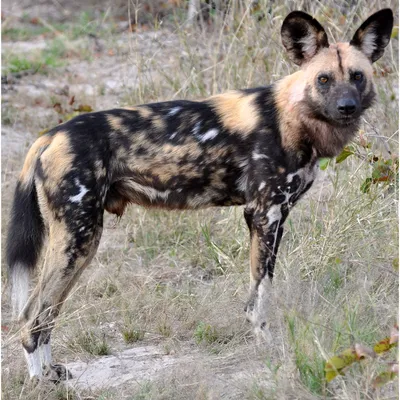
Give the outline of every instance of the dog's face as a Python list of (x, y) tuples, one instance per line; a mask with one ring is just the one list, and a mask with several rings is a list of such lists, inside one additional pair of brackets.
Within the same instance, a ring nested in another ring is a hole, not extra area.
[(372, 63), (381, 57), (390, 39), (393, 23), (393, 15), (391, 9), (384, 9), (374, 14), (365, 21), (356, 32), (350, 43), (329, 44), (326, 33), (320, 24), (308, 14), (296, 11), (289, 14), (283, 23), (281, 32), (283, 43), (292, 61), (301, 66), (304, 72), (304, 78), (302, 92), (302, 100), (312, 112), (313, 117), (323, 120), (335, 125), (348, 125), (358, 120), (363, 111), (371, 105), (375, 94), (372, 82)]

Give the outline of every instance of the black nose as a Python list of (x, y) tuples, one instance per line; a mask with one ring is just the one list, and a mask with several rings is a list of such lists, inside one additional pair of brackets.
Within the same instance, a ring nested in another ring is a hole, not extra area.
[(357, 105), (355, 100), (350, 98), (345, 98), (343, 99), (339, 99), (337, 103), (337, 107), (339, 112), (344, 115), (349, 115), (353, 114), (356, 110), (357, 109)]

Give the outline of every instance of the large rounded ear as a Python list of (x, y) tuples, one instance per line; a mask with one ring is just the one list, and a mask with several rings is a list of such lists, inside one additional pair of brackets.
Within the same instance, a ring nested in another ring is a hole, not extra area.
[(391, 9), (383, 9), (372, 15), (359, 27), (350, 43), (350, 45), (357, 47), (361, 51), (373, 62), (379, 59), (384, 54), (384, 49), (388, 44), (390, 40), (393, 24), (393, 14)]
[(325, 31), (318, 21), (306, 13), (299, 11), (293, 11), (284, 20), (281, 30), (281, 35), (283, 44), (286, 49), (291, 60), (298, 65), (301, 65), (315, 56), (321, 48), (329, 47), (328, 39)]

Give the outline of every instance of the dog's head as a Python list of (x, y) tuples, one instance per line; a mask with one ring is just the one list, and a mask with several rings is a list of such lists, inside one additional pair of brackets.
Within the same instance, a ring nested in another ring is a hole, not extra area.
[(390, 40), (393, 23), (393, 12), (389, 9), (384, 9), (369, 17), (357, 30), (349, 43), (343, 43), (329, 44), (326, 32), (317, 20), (304, 12), (294, 11), (287, 16), (283, 23), (281, 31), (282, 40), (291, 60), (302, 67), (304, 74), (304, 84), (303, 99), (312, 111), (314, 117), (336, 125), (348, 125), (358, 120), (363, 111), (371, 105), (375, 94), (372, 82), (372, 63), (381, 57)]

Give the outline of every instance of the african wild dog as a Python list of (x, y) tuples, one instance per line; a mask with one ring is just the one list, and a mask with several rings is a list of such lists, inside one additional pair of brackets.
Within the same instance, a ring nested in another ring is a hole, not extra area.
[[(384, 9), (374, 14), (363, 23), (349, 43), (329, 44), (325, 31), (317, 21), (307, 14), (297, 11), (290, 13), (284, 21), (281, 30), (283, 43), (292, 61), (301, 66), (301, 70), (267, 87), (233, 91), (200, 102), (186, 101), (173, 101), (81, 115), (56, 127), (36, 141), (29, 151), (17, 184), (8, 235), (7, 255), (14, 302), (22, 325), (22, 342), (31, 377), (42, 377), (42, 366), (61, 379), (68, 374), (63, 366), (51, 364), (50, 335), (61, 306), (69, 292), (96, 252), (102, 232), (104, 209), (121, 217), (128, 203), (171, 209), (194, 209), (213, 206), (245, 205), (244, 214), (251, 236), (251, 291), (246, 311), (258, 334), (265, 332), (266, 318), (263, 303), (267, 293), (267, 283), (273, 277), (275, 260), (285, 221), (291, 208), (312, 185), (320, 157), (335, 157), (355, 135), (362, 114), (373, 102), (372, 63), (381, 57), (390, 39), (393, 21), (392, 10)], [(30, 272), (35, 268), (46, 236), (48, 244), (44, 267), (37, 285), (28, 298)]]

